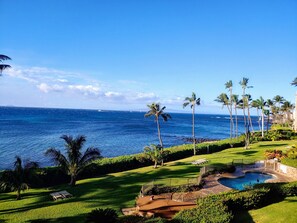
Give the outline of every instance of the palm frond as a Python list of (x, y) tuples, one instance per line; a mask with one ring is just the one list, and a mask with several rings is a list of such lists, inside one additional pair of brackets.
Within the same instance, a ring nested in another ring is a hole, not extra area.
[(98, 159), (102, 158), (100, 150), (98, 148), (90, 147), (85, 151), (85, 153), (84, 154), (80, 160), (78, 164), (80, 164), (77, 166), (82, 167), (97, 159)]
[(183, 103), (183, 108), (187, 107), (190, 103), (191, 102), (187, 102)]
[(53, 162), (57, 165), (58, 165), (67, 170), (68, 168), (69, 163), (66, 158), (60, 151), (53, 148), (51, 148), (46, 151), (45, 155), (50, 157)]
[(11, 58), (5, 55), (1, 54), (0, 55), (0, 62), (4, 61), (5, 60), (11, 60)]

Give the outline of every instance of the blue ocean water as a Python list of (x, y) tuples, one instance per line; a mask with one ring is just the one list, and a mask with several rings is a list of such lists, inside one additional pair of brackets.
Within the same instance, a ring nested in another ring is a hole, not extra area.
[[(0, 169), (11, 167), (14, 159), (15, 155), (19, 155), (24, 159), (30, 158), (30, 160), (37, 161), (43, 166), (52, 165), (48, 157), (44, 157), (44, 152), (51, 147), (63, 149), (64, 143), (60, 136), (64, 134), (75, 136), (79, 134), (85, 135), (87, 139), (85, 146), (94, 146), (100, 149), (104, 157), (113, 157), (122, 155), (139, 153), (143, 151), (144, 146), (152, 144), (158, 144), (157, 129), (156, 124), (153, 118), (144, 118), (144, 112), (107, 111), (87, 110), (63, 109), (28, 108), (6, 107), (0, 107)], [(172, 113), (172, 119), (167, 122), (161, 121), (161, 133), (165, 147), (181, 144), (185, 144), (184, 137), (191, 137), (192, 125), (192, 114), (186, 114)], [(196, 138), (221, 139), (229, 137), (229, 116), (225, 115), (196, 115)], [(243, 117), (239, 117), (239, 132), (244, 133)]]

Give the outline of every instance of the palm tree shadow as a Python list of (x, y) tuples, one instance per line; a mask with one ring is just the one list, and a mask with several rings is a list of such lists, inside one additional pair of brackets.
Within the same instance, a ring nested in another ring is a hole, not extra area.
[(255, 223), (251, 216), (248, 212), (249, 211), (241, 211), (234, 213), (234, 217), (232, 221), (232, 223), (240, 223), (242, 222), (247, 223)]

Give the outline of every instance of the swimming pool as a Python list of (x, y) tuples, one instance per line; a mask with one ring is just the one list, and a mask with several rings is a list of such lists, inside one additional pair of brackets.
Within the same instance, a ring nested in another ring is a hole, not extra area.
[(249, 187), (259, 183), (264, 183), (266, 180), (275, 178), (273, 175), (256, 172), (247, 172), (243, 177), (233, 178), (221, 178), (217, 181), (225, 186), (235, 189), (239, 190), (243, 190)]

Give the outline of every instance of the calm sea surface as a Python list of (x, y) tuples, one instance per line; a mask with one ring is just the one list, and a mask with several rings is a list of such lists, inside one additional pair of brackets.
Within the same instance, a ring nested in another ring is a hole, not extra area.
[[(64, 134), (75, 136), (79, 134), (85, 135), (87, 139), (85, 146), (94, 146), (100, 148), (101, 152), (104, 157), (111, 157), (142, 152), (144, 146), (154, 143), (158, 145), (157, 128), (153, 118), (144, 118), (144, 112), (138, 112), (105, 111), (89, 110), (57, 109), (24, 108), (8, 107), (0, 107), (0, 169), (11, 167), (14, 159), (15, 155), (19, 155), (24, 159), (30, 158), (30, 160), (39, 162), (42, 166), (51, 165), (50, 160), (44, 156), (44, 152), (50, 147), (55, 147), (62, 150), (64, 144), (60, 136)], [(191, 137), (192, 125), (191, 114), (184, 114), (172, 113), (172, 119), (167, 122), (161, 121), (161, 131), (165, 147), (181, 144), (185, 144), (184, 137)], [(229, 120), (228, 116), (222, 115), (196, 115), (196, 138), (221, 139), (229, 137)], [(239, 125), (239, 132), (244, 132), (243, 118), (240, 116)]]

